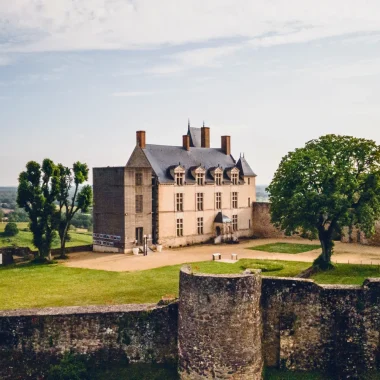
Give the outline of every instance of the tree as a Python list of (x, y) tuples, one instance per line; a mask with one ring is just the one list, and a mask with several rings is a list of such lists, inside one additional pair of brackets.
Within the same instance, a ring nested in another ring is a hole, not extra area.
[(0, 223), (4, 217), (4, 213), (3, 210), (0, 209)]
[(92, 190), (91, 186), (87, 185), (79, 187), (88, 180), (88, 176), (89, 170), (87, 164), (76, 162), (71, 169), (60, 164), (58, 165), (59, 177), (59, 190), (57, 198), (59, 206), (58, 220), (58, 231), (60, 239), (60, 257), (65, 259), (65, 245), (68, 238), (69, 229), (73, 219), (77, 212), (87, 212), (92, 203)]
[(19, 232), (19, 230), (16, 223), (12, 222), (10, 222), (6, 224), (4, 231), (4, 235), (10, 237), (16, 236)]
[(42, 164), (42, 168), (37, 162), (31, 161), (26, 164), (26, 170), (19, 174), (19, 184), (17, 192), (17, 204), (27, 212), (30, 220), (30, 229), (33, 235), (33, 244), (38, 250), (38, 259), (42, 261), (51, 256), (50, 254), (52, 241), (56, 233), (56, 207), (54, 203), (59, 192), (58, 175), (58, 169), (50, 159), (45, 159)]
[(318, 237), (321, 243), (322, 252), (313, 265), (323, 270), (331, 267), (331, 256), (333, 252), (333, 235), (342, 231), (343, 227), (356, 227), (363, 231), (367, 236), (371, 236), (375, 231), (375, 223), (380, 217), (380, 148), (374, 141), (346, 136), (327, 135), (315, 140), (310, 141), (303, 147), (287, 154), (282, 160), (268, 189), (270, 194), (271, 210), (271, 220), (274, 225), (284, 230), (286, 234), (301, 233), (310, 238)]
[(25, 210), (20, 208), (16, 208), (14, 211), (8, 214), (8, 220), (14, 222), (29, 222), (29, 218), (27, 212), (26, 214)]

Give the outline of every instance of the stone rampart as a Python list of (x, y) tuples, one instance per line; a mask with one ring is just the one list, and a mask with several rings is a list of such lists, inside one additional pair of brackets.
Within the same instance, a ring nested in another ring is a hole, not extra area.
[(367, 279), (362, 286), (334, 285), (317, 285), (311, 280), (289, 278), (265, 277), (261, 280), (258, 275), (232, 275), (218, 276), (193, 274), (182, 270), (180, 281), (181, 302), (179, 313), (177, 303), (161, 307), (154, 305), (131, 305), (104, 307), (99, 306), (5, 311), (0, 312), (0, 379), (35, 378), (35, 373), (43, 373), (50, 364), (56, 362), (67, 351), (86, 355), (100, 361), (106, 361), (126, 359), (133, 362), (164, 362), (179, 359), (181, 372), (184, 379), (192, 379), (212, 377), (227, 378), (232, 374), (238, 374), (242, 380), (247, 372), (254, 379), (260, 368), (261, 351), (266, 366), (305, 371), (319, 371), (331, 374), (333, 378), (363, 378), (363, 372), (380, 369), (380, 279)]
[(206, 379), (248, 379), (252, 380), (261, 379), (263, 366), (261, 343), (262, 328), (260, 308), (261, 284), (261, 276), (250, 273), (227, 275), (209, 275), (192, 273), (190, 267), (181, 269), (180, 279), (179, 324), (178, 328), (179, 356), (179, 370), (181, 379), (197, 380)]
[(0, 379), (35, 379), (46, 371), (49, 366), (70, 351), (78, 355), (82, 354), (94, 359), (99, 363), (116, 361), (145, 362), (150, 362), (154, 361), (159, 363), (177, 360), (177, 323), (178, 309), (177, 304), (161, 307), (154, 305), (141, 305), (74, 307), (8, 311), (0, 311)]
[(378, 368), (379, 363), (380, 297), (380, 279), (367, 279), (362, 286), (334, 285), (317, 285), (312, 281), (286, 278), (266, 277), (263, 281), (262, 294), (263, 332), (263, 345), (265, 364), (272, 367), (281, 367), (293, 370), (318, 370), (343, 378), (360, 378), (361, 374)]

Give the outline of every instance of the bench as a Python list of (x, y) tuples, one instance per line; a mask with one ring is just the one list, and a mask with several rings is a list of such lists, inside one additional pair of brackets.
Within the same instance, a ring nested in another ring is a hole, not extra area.
[(221, 260), (221, 254), (219, 253), (215, 253), (211, 255), (213, 256), (212, 257), (213, 261), (216, 261)]

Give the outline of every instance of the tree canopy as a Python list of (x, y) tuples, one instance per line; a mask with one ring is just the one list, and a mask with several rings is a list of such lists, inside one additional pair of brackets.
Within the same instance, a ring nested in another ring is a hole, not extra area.
[(380, 217), (380, 148), (374, 141), (347, 136), (327, 135), (318, 139), (307, 142), (305, 146), (287, 154), (282, 160), (268, 189), (270, 195), (272, 224), (284, 230), (288, 235), (301, 232), (310, 237), (318, 237), (321, 243), (322, 249), (321, 255), (314, 264), (324, 269), (331, 265), (331, 256), (333, 252), (333, 235), (337, 232), (341, 232), (343, 227), (356, 227), (362, 230), (367, 236), (371, 236), (375, 230), (375, 223)]
[[(58, 229), (61, 245), (61, 258), (65, 257), (65, 243), (66, 243), (70, 226), (74, 217), (78, 212), (78, 211), (86, 213), (92, 203), (92, 190), (91, 186), (87, 185), (80, 187), (84, 182), (88, 180), (89, 169), (86, 163), (75, 162), (72, 169), (71, 169), (60, 164), (58, 165), (59, 179), (59, 191), (57, 197), (59, 206), (58, 221)], [(69, 194), (72, 189), (73, 191), (72, 195)]]
[(53, 239), (56, 233), (56, 214), (55, 200), (59, 191), (58, 182), (58, 169), (50, 159), (45, 159), (41, 165), (34, 161), (27, 162), (26, 171), (21, 172), (19, 176), (19, 183), (17, 195), (17, 204), (27, 212), (30, 220), (30, 229), (33, 235), (33, 244), (38, 250), (39, 259), (43, 259), (50, 254), (51, 247)]

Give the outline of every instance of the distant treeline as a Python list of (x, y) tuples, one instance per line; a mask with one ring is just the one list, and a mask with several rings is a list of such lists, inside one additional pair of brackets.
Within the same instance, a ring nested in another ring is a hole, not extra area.
[(17, 187), (0, 187), (0, 207), (5, 208), (11, 209), (13, 210), (17, 208), (16, 197), (17, 199)]
[(266, 191), (265, 188), (266, 190), (267, 185), (256, 185), (256, 198), (257, 202), (269, 202), (269, 195)]

